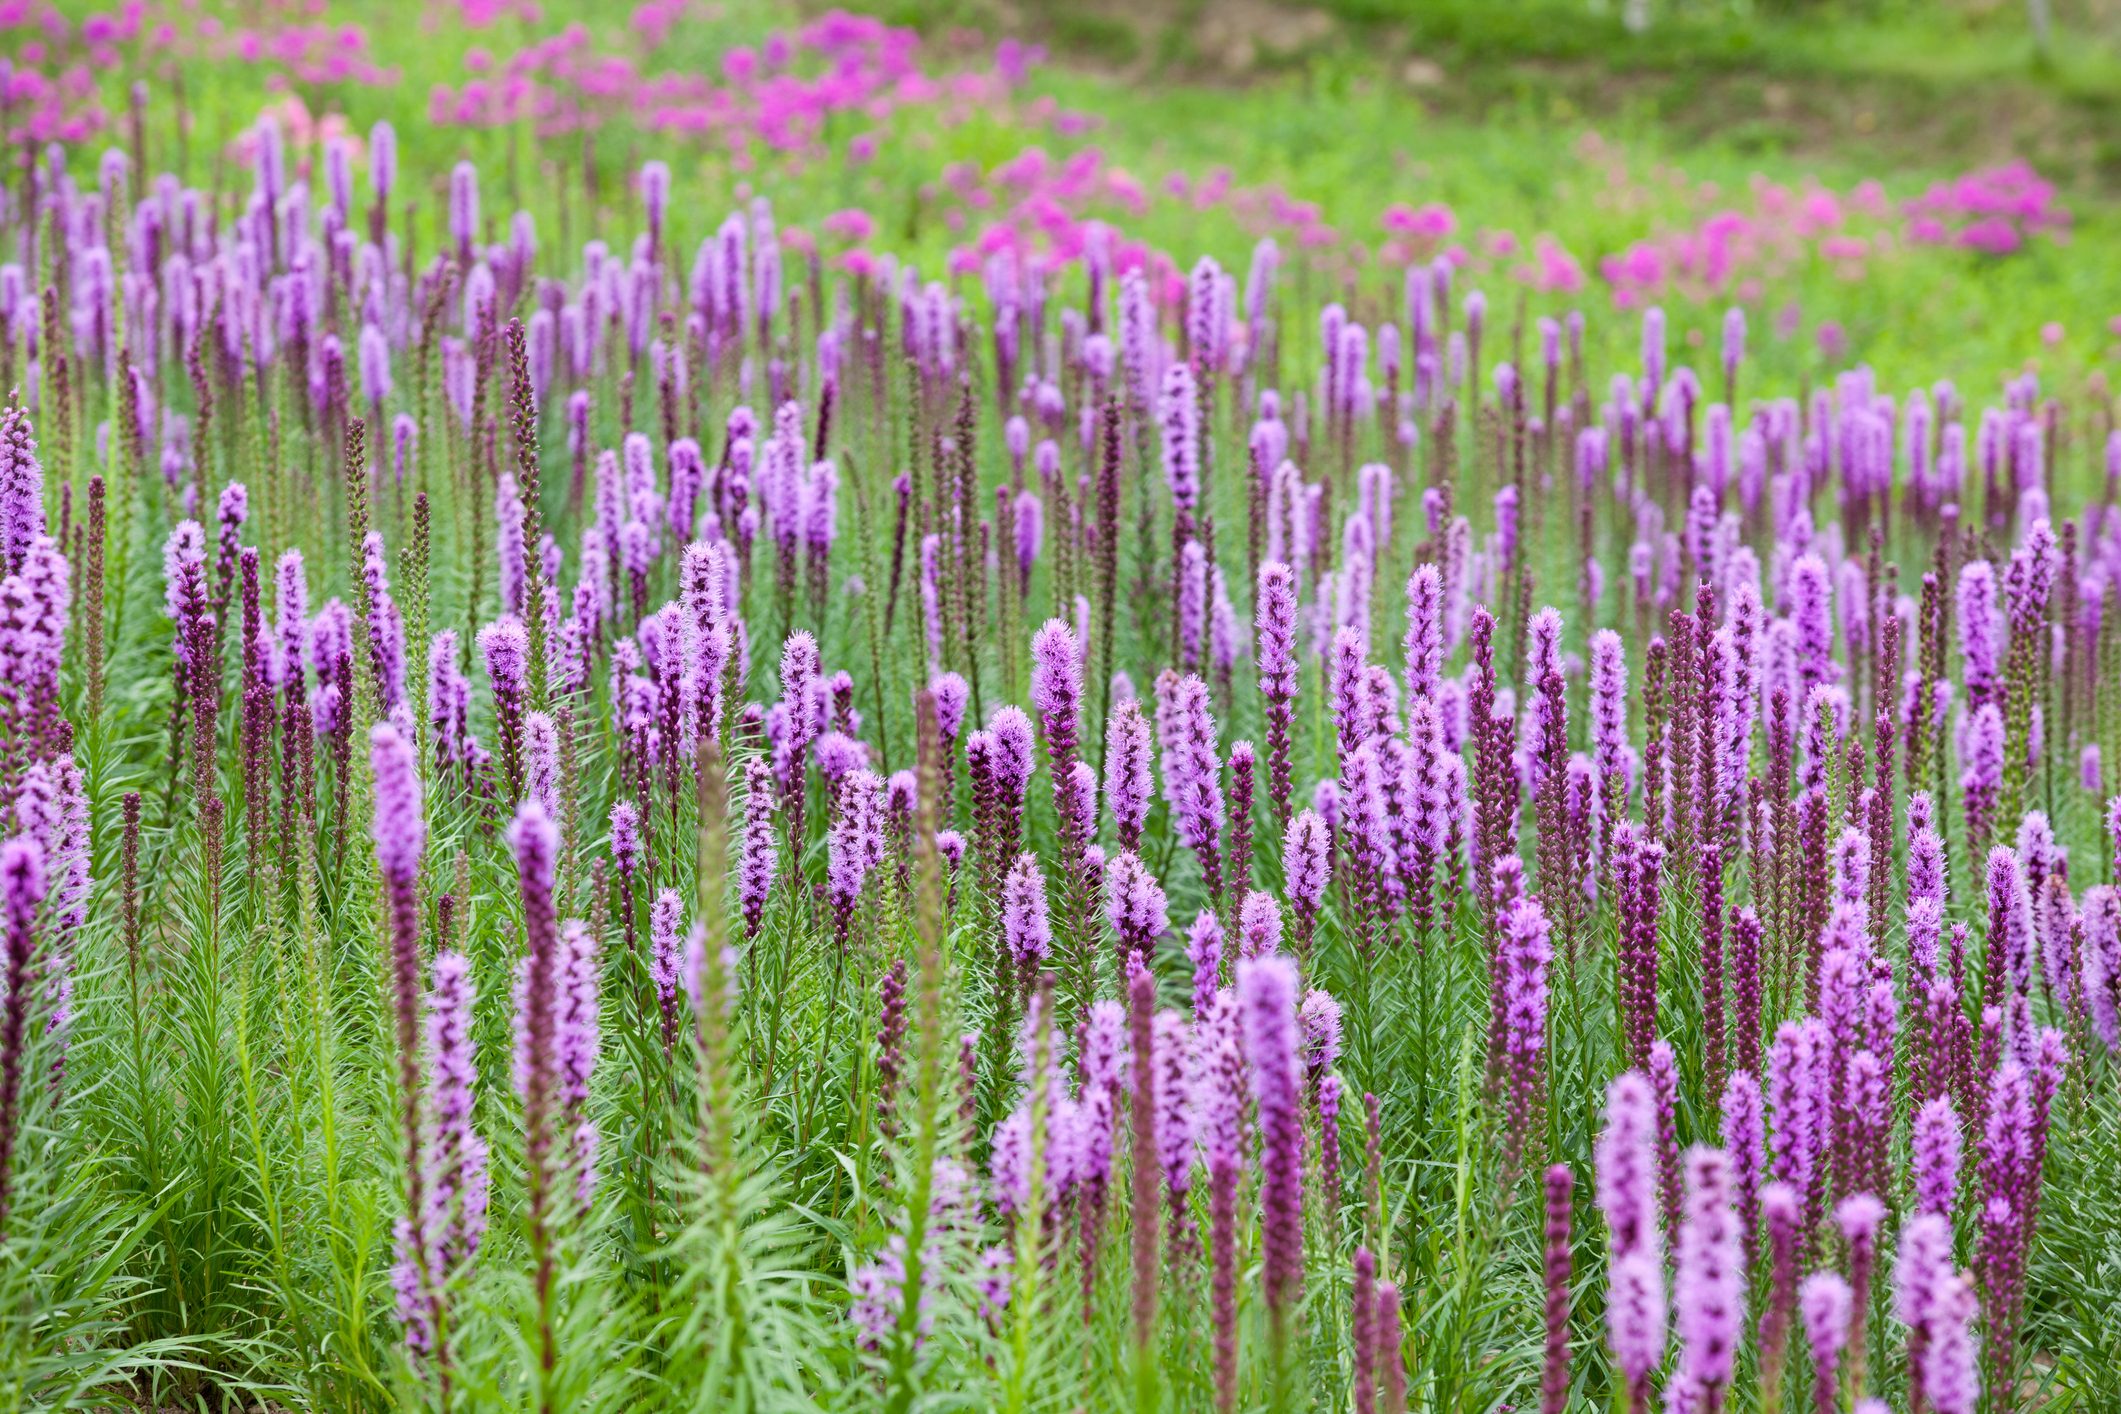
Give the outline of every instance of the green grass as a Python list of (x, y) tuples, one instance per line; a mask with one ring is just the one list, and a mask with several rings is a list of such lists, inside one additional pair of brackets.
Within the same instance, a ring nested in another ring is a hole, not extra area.
[[(1831, 318), (1890, 387), (1930, 377), (1936, 348), (1951, 347), (1962, 385), (1985, 387), (2028, 366), (2076, 388), (2116, 352), (2105, 323), (2121, 312), (2121, 268), (2101, 257), (2121, 236), (2109, 179), (2121, 173), (2121, 62), (2103, 42), (2072, 43), (2054, 66), (2037, 75), (2009, 40), (2016, 11), (1976, 18), (1966, 11), (1810, 6), (1733, 18), (1687, 11), (1628, 37), (1616, 17), (1567, 0), (1498, 5), (1459, 0), (1335, 0), (1341, 24), (1321, 42), (1242, 78), (1201, 68), (1189, 47), (1190, 11), (1034, 8), (1027, 30), (1057, 47), (1057, 62), (1036, 72), (1028, 93), (1099, 119), (1089, 135), (1068, 139), (1031, 122), (1025, 101), (938, 121), (926, 111), (832, 121), (828, 150), (873, 127), (885, 138), (872, 163), (774, 159), (739, 168), (717, 149), (611, 124), (587, 140), (429, 126), (409, 112), (434, 85), (465, 82), (468, 44), (502, 55), (562, 23), (510, 21), (452, 38), (426, 33), (412, 6), (388, 0), (362, 11), (377, 59), (401, 73), (397, 90), (343, 87), (303, 93), (313, 113), (342, 112), (358, 132), (383, 115), (396, 119), (424, 231), (440, 232), (448, 165), (468, 155), (487, 173), (486, 211), (495, 228), (526, 198), (547, 249), (585, 225), (579, 198), (562, 219), (551, 180), (596, 162), (601, 207), (630, 211), (629, 173), (651, 152), (672, 160), (680, 197), (674, 235), (686, 249), (712, 226), (738, 182), (772, 193), (791, 225), (848, 205), (877, 214), (884, 244), (934, 269), (988, 214), (953, 232), (935, 184), (954, 163), (993, 167), (1035, 143), (1058, 156), (1093, 145), (1152, 195), (1145, 216), (1092, 207), (1185, 264), (1204, 250), (1241, 270), (1255, 235), (1226, 210), (1202, 210), (1160, 196), (1163, 175), (1228, 169), (1239, 187), (1275, 187), (1316, 204), (1347, 241), (1375, 243), (1387, 204), (1444, 200), (1458, 212), (1467, 243), (1483, 231), (1557, 235), (1593, 276), (1584, 297), (1527, 300), (1528, 316), (1602, 302), (1596, 263), (1638, 239), (1689, 226), (1742, 195), (1756, 176), (1794, 187), (1815, 179), (1840, 193), (1875, 178), (1895, 200), (1971, 167), (2022, 151), (2062, 183), (2077, 224), (2068, 246), (2043, 241), (2004, 261), (1937, 249), (1894, 254), (1853, 283), (1822, 260), (1805, 261), (1753, 301), (1754, 342), (1773, 371), (1794, 378), (1825, 374), (1812, 330)], [(157, 84), (148, 114), (148, 163), (211, 181), (218, 152), (260, 109), (256, 72), (238, 63), (189, 61), (184, 68), (191, 136), (178, 147), (175, 100)], [(655, 61), (658, 68), (718, 72), (720, 53), (787, 17), (747, 0), (680, 25)], [(980, 10), (884, 7), (891, 18), (925, 20), (930, 66), (978, 57), (953, 26), (996, 18)], [(1671, 298), (1680, 350), (1713, 336), (1724, 302)], [(581, 18), (602, 46), (633, 52), (623, 20), (594, 13)], [(1773, 313), (1795, 306), (1803, 333), (1785, 349), (1770, 334)], [(1593, 138), (1621, 156), (1623, 183), (1584, 155)], [(1515, 314), (1507, 278), (1477, 273), (1500, 309)], [(1417, 56), (1441, 78), (1410, 87), (1403, 66)], [(2051, 320), (2067, 331), (2059, 349), (2039, 337)]]

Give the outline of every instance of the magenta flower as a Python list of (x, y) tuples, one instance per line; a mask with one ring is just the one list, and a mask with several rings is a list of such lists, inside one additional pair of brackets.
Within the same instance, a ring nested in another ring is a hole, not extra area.
[(1790, 568), (1788, 590), (1797, 637), (1796, 649), (1799, 683), (1806, 695), (1815, 686), (1837, 682), (1840, 667), (1832, 660), (1832, 582), (1826, 563), (1815, 552), (1800, 555)]
[(1511, 1163), (1524, 1154), (1532, 1138), (1532, 1128), (1544, 1110), (1548, 994), (1547, 969), (1553, 958), (1548, 917), (1538, 900), (1529, 897), (1516, 899), (1498, 919), (1500, 965), (1497, 976), (1501, 992), (1495, 1008), (1503, 1023), (1496, 1049), (1495, 1068), (1504, 1081), (1506, 1150)]
[(1639, 1411), (1646, 1408), (1649, 1378), (1662, 1361), (1667, 1343), (1667, 1312), (1662, 1265), (1651, 1252), (1637, 1250), (1613, 1258), (1608, 1271), (1607, 1341), (1630, 1391), (1630, 1408)]
[(1982, 1004), (1989, 1007), (2003, 1003), (2005, 990), (2023, 996), (2030, 987), (2033, 963), (2034, 925), (2030, 894), (2016, 852), (2001, 844), (1990, 850), (1987, 861), (1986, 883), (1989, 926), (1985, 955)]
[(412, 745), (390, 724), (380, 724), (371, 732), (371, 762), (375, 777), (374, 834), (379, 871), (383, 878), (390, 935), (392, 996), (398, 1051), (399, 1117), (408, 1185), (409, 1214), (399, 1225), (397, 1288), (409, 1346), (424, 1351), (432, 1341), (429, 1317), (434, 1278), (422, 1228), (427, 1219), (426, 1173), (421, 1151), (419, 1024), (420, 979), (418, 874), (425, 838), (418, 765)]
[(1158, 1096), (1162, 1075), (1156, 1048), (1155, 980), (1137, 953), (1129, 957), (1126, 972), (1131, 1067), (1130, 1146), (1133, 1159), (1132, 1184), (1133, 1331), (1137, 1359), (1150, 1359), (1159, 1290), (1157, 1195), (1163, 1152)]
[(505, 470), (500, 474), (495, 495), (495, 512), (498, 526), (496, 548), (500, 574), (501, 600), (505, 614), (519, 616), (524, 612), (526, 588), (525, 533), (526, 512), (513, 475)]
[(1179, 552), (1176, 594), (1176, 615), (1179, 650), (1179, 667), (1189, 673), (1202, 668), (1209, 608), (1210, 578), (1205, 544), (1197, 540), (1189, 540)]
[(1627, 678), (1623, 645), (1619, 635), (1610, 629), (1597, 631), (1591, 638), (1590, 716), (1592, 749), (1600, 780), (1602, 818), (1609, 834), (1611, 822), (1622, 813), (1629, 748), (1627, 738)]
[(1956, 612), (1954, 617), (1964, 661), (1963, 680), (1970, 711), (1997, 702), (2005, 625), (1994, 566), (1984, 559), (1968, 561), (1960, 572), (1956, 588)]
[(539, 801), (555, 819), (562, 818), (560, 753), (557, 725), (550, 713), (530, 712), (524, 718), (524, 744), (525, 796)]
[(962, 676), (954, 672), (936, 674), (929, 685), (936, 701), (938, 724), (946, 743), (954, 742), (960, 734), (969, 700), (969, 687)]
[(471, 263), (473, 243), (480, 237), (479, 181), (476, 168), (468, 159), (457, 163), (450, 176), (448, 216), (451, 239), (456, 243), (459, 262), (467, 266)]
[(1972, 1414), (1980, 1390), (1974, 1341), (1969, 1326), (1976, 1309), (1974, 1289), (1954, 1265), (1952, 1226), (1946, 1216), (1927, 1212), (1910, 1218), (1901, 1229), (1894, 1275), (1893, 1315), (1908, 1328), (1909, 1385), (1914, 1396), (1939, 1414)]
[(586, 925), (571, 919), (562, 928), (562, 973), (559, 990), (555, 1048), (559, 1097), (578, 1203), (586, 1208), (591, 1201), (596, 1183), (597, 1130), (585, 1113), (593, 1074), (600, 1050), (600, 951), (595, 935)]

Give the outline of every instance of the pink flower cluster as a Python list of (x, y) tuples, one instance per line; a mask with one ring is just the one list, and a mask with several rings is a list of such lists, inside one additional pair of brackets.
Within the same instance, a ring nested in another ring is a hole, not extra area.
[(1942, 181), (1895, 211), (1878, 182), (1866, 181), (1842, 195), (1812, 183), (1798, 190), (1756, 178), (1747, 205), (1719, 208), (1689, 225), (1636, 240), (1598, 264), (1621, 309), (1680, 296), (1701, 300), (1761, 298), (1766, 285), (1808, 259), (1819, 258), (1848, 278), (1862, 278), (1871, 258), (1899, 244), (1951, 245), (1999, 257), (2019, 250), (2034, 233), (2065, 231), (2070, 219), (2051, 186), (2022, 161)]
[(459, 85), (438, 85), (429, 96), (429, 119), (442, 126), (505, 126), (528, 119), (544, 133), (575, 131), (626, 118), (653, 130), (706, 138), (747, 159), (759, 148), (786, 154), (809, 153), (833, 117), (852, 116), (872, 123), (901, 108), (949, 105), (966, 112), (1002, 99), (1037, 56), (1016, 44), (996, 52), (994, 69), (937, 75), (923, 66), (919, 35), (869, 17), (833, 11), (792, 32), (776, 32), (756, 46), (727, 50), (717, 76), (686, 67), (653, 68), (653, 59), (675, 30), (684, 8), (677, 0), (655, 0), (632, 11), (631, 28), (647, 58), (601, 49), (585, 25), (572, 24), (496, 62), (481, 52), (467, 57), (474, 76)]
[(2017, 252), (2035, 233), (2059, 234), (2069, 226), (2070, 213), (2058, 203), (2053, 185), (2038, 176), (2028, 163), (2018, 161), (1965, 174), (1950, 181), (1936, 183), (1905, 206), (1910, 240), (1925, 244), (1951, 244), (1983, 254), (1999, 256)]

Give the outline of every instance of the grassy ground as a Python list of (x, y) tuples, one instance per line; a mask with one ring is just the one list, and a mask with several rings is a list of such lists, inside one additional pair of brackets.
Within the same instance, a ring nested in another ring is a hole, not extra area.
[[(467, 31), (392, 1), (361, 12), (375, 60), (397, 72), (397, 86), (293, 85), (315, 114), (343, 113), (356, 131), (392, 115), (437, 225), (448, 163), (471, 155), (488, 175), (489, 218), (502, 221), (545, 168), (575, 172), (593, 161), (599, 208), (628, 210), (627, 174), (647, 155), (671, 160), (683, 194), (675, 235), (688, 245), (723, 215), (731, 191), (768, 190), (791, 222), (859, 206), (879, 219), (879, 244), (919, 260), (928, 272), (997, 213), (968, 208), (942, 179), (962, 163), (990, 172), (1034, 144), (1061, 158), (1093, 148), (1145, 191), (1140, 210), (1087, 202), (1072, 214), (1109, 218), (1185, 265), (1205, 250), (1240, 268), (1262, 227), (1231, 201), (1210, 207), (1165, 193), (1164, 178), (1227, 170), (1234, 185), (1316, 203), (1343, 251), (1377, 246), (1387, 206), (1442, 201), (1458, 213), (1458, 239), (1480, 258), (1498, 231), (1523, 247), (1552, 232), (1591, 277), (1583, 293), (1525, 297), (1527, 316), (1608, 303), (1598, 264), (1636, 242), (1694, 228), (1717, 211), (1746, 208), (1756, 180), (1848, 194), (1875, 180), (1891, 204), (1975, 167), (2023, 156), (2059, 185), (2074, 220), (2067, 244), (2041, 237), (2010, 258), (1879, 244), (1856, 266), (1810, 253), (1749, 290), (1665, 294), (1681, 349), (1709, 344), (1735, 292), (1752, 308), (1755, 347), (1775, 374), (1816, 380), (1853, 358), (1871, 363), (1889, 388), (1936, 376), (1935, 350), (1949, 346), (1961, 384), (1983, 388), (2028, 367), (2073, 390), (2121, 353), (2108, 322), (2121, 313), (2121, 269), (2100, 257), (2121, 235), (2121, 62), (2100, 9), (2064, 8), (2054, 58), (2036, 58), (2020, 12), (1807, 6), (1739, 18), (1659, 11), (1643, 35), (1575, 0), (1485, 6), (1466, 0), (1333, 0), (1323, 9), (1255, 1), (1004, 8), (990, 0), (870, 7), (923, 29), (926, 66), (983, 63), (994, 35), (1010, 31), (1049, 45), (1053, 57), (1008, 104), (831, 120), (814, 152), (738, 165), (707, 145), (610, 123), (592, 138), (542, 139), (528, 128), (434, 127), (408, 119), (437, 85), (460, 86), (573, 21), (612, 52), (643, 53), (622, 15), (552, 13)], [(193, 131), (183, 150), (193, 181), (258, 110), (257, 73), (239, 62), (187, 60), (183, 66)], [(659, 71), (718, 74), (723, 51), (790, 20), (772, 7), (742, 0), (686, 17), (646, 61)], [(537, 212), (542, 240), (579, 242), (593, 214), (547, 201)], [(1509, 258), (1477, 259), (1468, 277), (1515, 314)], [(172, 160), (173, 125), (151, 110), (151, 166)], [(1093, 120), (1083, 134), (1060, 133), (1040, 115), (1053, 106)], [(847, 143), (866, 131), (883, 135), (873, 159), (845, 161)], [(1593, 321), (1593, 336), (1627, 340), (1622, 321)], [(1351, 267), (1373, 298), (1388, 278)]]
[(2112, 119), (2121, 109), (2121, 9), (2104, 2), (2061, 7), (2051, 48), (2040, 51), (2021, 7), (2009, 4), (1771, 4), (1743, 14), (1738, 7), (1652, 5), (1649, 28), (1630, 34), (1617, 4), (1553, 0), (1484, 5), (1477, 0), (1328, 0), (1309, 6), (1241, 0), (1233, 4), (1181, 0), (1177, 4), (1067, 6), (1033, 3), (1028, 17), (1065, 49), (1127, 65), (1175, 65), (1195, 76), (1244, 77), (1334, 60), (1394, 75), (1439, 110), (1478, 116), (1518, 108), (1560, 120), (1624, 121), (1688, 141), (1716, 140), (1755, 150), (1895, 157), (1926, 165), (1940, 155), (1997, 152), (2039, 159), (2059, 173), (2111, 192), (2121, 178), (2121, 142)]

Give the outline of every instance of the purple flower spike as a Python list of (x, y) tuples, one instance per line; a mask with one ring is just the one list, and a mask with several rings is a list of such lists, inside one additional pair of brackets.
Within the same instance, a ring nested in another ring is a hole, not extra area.
[(1187, 958), (1193, 969), (1194, 1016), (1197, 1021), (1207, 1017), (1216, 1002), (1220, 985), (1220, 967), (1224, 946), (1223, 929), (1212, 910), (1202, 910), (1189, 930), (1187, 940)]
[(683, 951), (683, 899), (676, 889), (665, 888), (657, 894), (650, 908), (650, 976), (657, 998), (666, 1050), (675, 1045), (678, 1020), (678, 999)]
[(1911, 1162), (1916, 1208), (1919, 1213), (1949, 1217), (1956, 1199), (1962, 1146), (1960, 1121), (1949, 1097), (1939, 1096), (1926, 1102), (1914, 1115), (1910, 1136)]
[(420, 978), (418, 877), (425, 836), (418, 765), (413, 747), (391, 724), (376, 725), (371, 734), (371, 762), (375, 777), (375, 810), (373, 829), (379, 870), (383, 880), (390, 934), (392, 995), (398, 1051), (399, 1112), (411, 1211), (399, 1231), (399, 1271), (395, 1277), (408, 1343), (423, 1350), (431, 1339), (428, 1320), (433, 1279), (431, 1260), (416, 1226), (426, 1219), (425, 1166), (421, 1153), (419, 1023)]
[(503, 768), (510, 798), (521, 799), (525, 781), (523, 719), (528, 699), (529, 637), (521, 621), (509, 616), (483, 627), (477, 637), (493, 689)]
[(1952, 1227), (1946, 1216), (1927, 1212), (1910, 1218), (1900, 1230), (1894, 1276), (1893, 1314), (1908, 1330), (1909, 1383), (1914, 1403), (1940, 1414), (1973, 1414), (1980, 1389), (1975, 1347), (1969, 1325), (1976, 1309), (1974, 1289), (1954, 1265)]
[(1222, 889), (1221, 864), (1221, 832), (1224, 822), (1224, 807), (1215, 723), (1209, 709), (1209, 688), (1198, 676), (1189, 675), (1179, 680), (1168, 699), (1168, 714), (1160, 702), (1164, 785), (1174, 827), (1180, 839), (1197, 854), (1210, 896), (1220, 904)]
[(600, 1050), (600, 950), (595, 934), (583, 923), (571, 919), (562, 929), (563, 962), (556, 1036), (559, 1090), (577, 1203), (586, 1209), (592, 1199), (597, 1180), (598, 1131), (586, 1112), (592, 1076)]
[(1964, 658), (1964, 685), (1970, 711), (1995, 703), (1998, 699), (2003, 640), (2005, 632), (2004, 618), (1994, 566), (1986, 560), (1976, 559), (1962, 567), (1957, 584), (1955, 621)]
[(1544, 1233), (1545, 1337), (1540, 1414), (1565, 1414), (1569, 1382), (1570, 1328), (1572, 1256), (1571, 1243), (1574, 1177), (1567, 1165), (1555, 1164), (1547, 1170), (1544, 1187)]
[(1284, 837), (1284, 881), (1290, 904), (1296, 915), (1296, 948), (1300, 956), (1308, 956), (1313, 934), (1328, 882), (1330, 834), (1324, 821), (1316, 811), (1307, 809), (1297, 813), (1290, 821)]
[(471, 1032), (475, 993), (469, 960), (459, 952), (445, 951), (433, 959), (433, 986), (428, 998), (427, 1038), (433, 1071), (432, 1106), (434, 1129), (427, 1229), (435, 1278), (443, 1282), (475, 1254), (486, 1227), (489, 1187), (487, 1147), (473, 1125), (477, 1073)]
[(1031, 693), (1034, 706), (1040, 712), (1056, 778), (1064, 778), (1077, 750), (1082, 692), (1081, 652), (1073, 631), (1062, 619), (1049, 619), (1033, 636)]
[(0, 942), (4, 942), (4, 957), (0, 957), (6, 987), (4, 1000), (0, 1000), (0, 1224), (5, 1224), (13, 1191), (14, 1159), (22, 1124), (23, 1051), (37, 958), (37, 919), (47, 891), (44, 851), (34, 839), (19, 835), (0, 844)]
[(1443, 583), (1440, 569), (1435, 564), (1425, 564), (1415, 569), (1406, 586), (1406, 614), (1407, 628), (1403, 643), (1406, 666), (1406, 690), (1409, 704), (1418, 699), (1434, 700), (1440, 687), (1443, 656)]
[(1279, 950), (1283, 932), (1282, 911), (1272, 896), (1264, 891), (1254, 890), (1248, 893), (1239, 908), (1240, 956), (1247, 958), (1266, 956)]
[(1269, 792), (1278, 819), (1287, 820), (1292, 787), (1292, 743), (1293, 703), (1299, 684), (1296, 650), (1298, 592), (1295, 574), (1288, 564), (1270, 560), (1259, 567), (1256, 598), (1256, 660), (1259, 686), (1266, 703)]
[(1674, 1297), (1680, 1321), (1679, 1378), (1709, 1400), (1731, 1383), (1741, 1331), (1745, 1293), (1745, 1273), (1739, 1221), (1732, 1204), (1730, 1162), (1724, 1151), (1696, 1145), (1685, 1158), (1685, 1197), (1677, 1243)]
[(738, 894), (747, 939), (755, 937), (763, 920), (765, 908), (778, 867), (776, 846), (775, 793), (771, 768), (762, 757), (752, 757), (746, 765), (742, 840), (738, 866)]
[(409, 894), (415, 888), (426, 836), (418, 765), (411, 743), (391, 724), (376, 725), (371, 734), (371, 761), (376, 779), (373, 827), (379, 867), (388, 888)]
[(1734, 1071), (1726, 1084), (1722, 1100), (1722, 1136), (1730, 1161), (1732, 1183), (1748, 1267), (1754, 1259), (1761, 1186), (1764, 1180), (1766, 1160), (1764, 1098), (1758, 1081), (1750, 1071)]
[(1606, 1220), (1611, 1246), (1616, 1256), (1641, 1251), (1661, 1254), (1663, 1229), (1658, 1205), (1656, 1096), (1649, 1081), (1637, 1071), (1622, 1074), (1608, 1087), (1606, 1124), (1595, 1149), (1596, 1201)]
[(1819, 1271), (1805, 1278), (1798, 1292), (1798, 1306), (1813, 1358), (1815, 1407), (1819, 1414), (1830, 1414), (1837, 1408), (1836, 1391), (1841, 1359), (1848, 1343), (1852, 1296), (1849, 1285), (1837, 1272)]
[(1043, 878), (1035, 854), (1020, 853), (1002, 883), (1002, 930), (1004, 947), (1023, 977), (1033, 975), (1050, 953), (1052, 935)]
[(1553, 958), (1550, 922), (1538, 900), (1528, 897), (1516, 899), (1499, 918), (1499, 982), (1502, 991), (1495, 1008), (1502, 1022), (1494, 1065), (1505, 1087), (1505, 1159), (1513, 1165), (1525, 1152), (1545, 1105), (1546, 1037), (1548, 1002), (1547, 969)]
[(1270, 1318), (1277, 1332), (1283, 1331), (1303, 1285), (1302, 1202), (1303, 1133), (1299, 1104), (1297, 1013), (1298, 977), (1294, 961), (1281, 955), (1241, 961), (1237, 973), (1237, 995), (1243, 1044), (1259, 1121), (1263, 1250), (1263, 1282)]
[(1183, 361), (1175, 361), (1166, 369), (1157, 411), (1163, 434), (1163, 466), (1173, 503), (1179, 512), (1189, 516), (1200, 500), (1202, 460), (1201, 451), (1200, 404), (1192, 372)]
[(1630, 1409), (1636, 1411), (1646, 1410), (1649, 1378), (1662, 1361), (1667, 1341), (1667, 1306), (1662, 1265), (1650, 1252), (1637, 1251), (1613, 1258), (1609, 1268), (1607, 1321), (1609, 1346), (1630, 1391)]
[(1193, 1095), (1196, 1072), (1195, 1031), (1176, 1010), (1164, 1009), (1155, 1016), (1153, 1045), (1157, 1068), (1155, 1095), (1157, 1159), (1172, 1198), (1173, 1225), (1183, 1228), (1187, 1222), (1184, 1199), (1192, 1183), (1199, 1114)]
[(1151, 727), (1136, 700), (1126, 698), (1114, 703), (1108, 727), (1105, 761), (1105, 793), (1117, 828), (1120, 850), (1131, 851), (1139, 848), (1154, 785), (1151, 762)]
[(945, 672), (934, 676), (930, 686), (936, 700), (938, 725), (946, 742), (954, 742), (960, 734), (969, 700), (969, 687), (962, 676), (954, 672)]
[(1111, 860), (1106, 869), (1108, 919), (1119, 939), (1122, 959), (1136, 952), (1146, 956), (1156, 940), (1168, 927), (1165, 894), (1155, 877), (1136, 854), (1124, 851)]
[(17, 405), (0, 412), (0, 576), (20, 572), (37, 537), (49, 533), (43, 501), (44, 473), (37, 459), (29, 414)]
[(527, 945), (518, 980), (516, 1076), (525, 1111), (525, 1159), (529, 1174), (531, 1220), (534, 1225), (548, 1223), (555, 1179), (552, 1150), (560, 1080), (558, 1028), (564, 1004), (564, 959), (554, 899), (555, 873), (560, 842), (557, 828), (538, 801), (522, 802), (507, 833), (516, 858)]
[(828, 837), (828, 899), (831, 904), (836, 940), (845, 948), (851, 934), (854, 916), (871, 871), (885, 859), (884, 824), (884, 782), (872, 771), (865, 768), (851, 772), (841, 787), (839, 809)]

